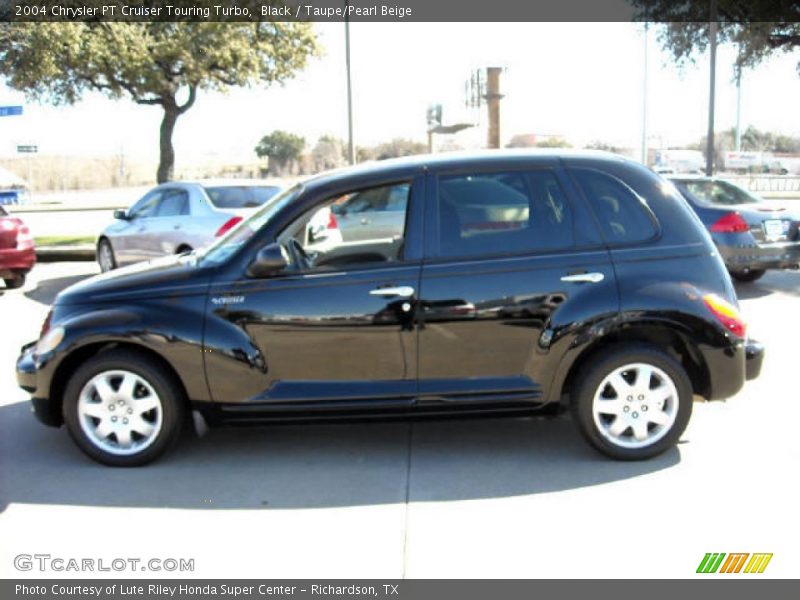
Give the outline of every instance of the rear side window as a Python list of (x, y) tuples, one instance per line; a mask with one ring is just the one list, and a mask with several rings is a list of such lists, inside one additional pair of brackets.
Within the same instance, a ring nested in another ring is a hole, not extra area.
[(439, 229), (440, 255), (447, 257), (467, 257), (483, 255), (548, 251), (574, 246), (573, 219), (570, 207), (554, 173), (548, 170), (537, 170), (444, 176), (439, 179)]
[(618, 179), (605, 173), (589, 169), (572, 169), (571, 172), (588, 200), (599, 222), (600, 227), (607, 243), (632, 243), (650, 239), (656, 235), (657, 231), (653, 215), (644, 202), (626, 185)]

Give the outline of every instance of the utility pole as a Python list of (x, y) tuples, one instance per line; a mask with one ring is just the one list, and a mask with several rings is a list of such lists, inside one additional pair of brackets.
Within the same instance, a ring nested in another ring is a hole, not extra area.
[(485, 99), (487, 100), (488, 114), (488, 148), (496, 149), (500, 147), (500, 100), (504, 97), (500, 92), (500, 75), (503, 69), (499, 67), (489, 67), (487, 70), (487, 82)]
[(737, 96), (736, 109), (736, 118), (735, 141), (735, 148), (737, 152), (741, 151), (741, 84), (742, 68), (737, 66), (736, 77)]
[(643, 53), (644, 57), (643, 72), (642, 111), (641, 151), (641, 163), (647, 166), (648, 160), (647, 135), (647, 115), (648, 93), (648, 38), (649, 24), (645, 21), (644, 30), (644, 49)]
[(716, 60), (717, 40), (717, 32), (718, 28), (717, 17), (717, 0), (710, 0), (710, 18), (709, 25), (710, 47), (710, 75), (709, 98), (708, 123), (706, 157), (706, 175), (710, 177), (713, 173), (715, 140), (714, 139), (715, 129), (715, 119), (714, 115), (715, 107)]
[(351, 83), (350, 45), (350, 33), (348, 13), (349, 0), (345, 0), (345, 36), (346, 64), (348, 119), (348, 159), (350, 165), (354, 165), (356, 161), (353, 132), (352, 88)]

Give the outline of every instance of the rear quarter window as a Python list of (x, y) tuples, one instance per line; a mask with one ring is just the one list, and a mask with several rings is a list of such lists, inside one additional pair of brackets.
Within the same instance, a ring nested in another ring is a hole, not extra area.
[(595, 215), (606, 242), (613, 244), (627, 244), (649, 240), (657, 234), (656, 218), (645, 203), (633, 190), (620, 180), (613, 176), (593, 169), (573, 168), (570, 172), (588, 201)]

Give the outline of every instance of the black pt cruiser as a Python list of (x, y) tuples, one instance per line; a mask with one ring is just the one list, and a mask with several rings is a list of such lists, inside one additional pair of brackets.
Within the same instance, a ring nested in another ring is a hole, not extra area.
[(142, 465), (164, 453), (186, 423), (231, 424), (480, 414), (528, 415), (549, 407), (568, 406), (580, 431), (593, 447), (615, 459), (645, 459), (672, 448), (689, 422), (694, 394), (711, 400), (731, 397), (760, 372), (764, 347), (748, 339), (730, 278), (703, 225), (671, 185), (641, 165), (604, 153), (495, 153), (419, 157), (381, 162), (317, 176), (285, 191), (205, 250), (111, 271), (60, 292), (36, 342), (24, 347), (16, 368), (19, 384), (30, 393), (37, 418), (51, 426), (65, 425), (79, 447), (92, 458), (109, 465)]

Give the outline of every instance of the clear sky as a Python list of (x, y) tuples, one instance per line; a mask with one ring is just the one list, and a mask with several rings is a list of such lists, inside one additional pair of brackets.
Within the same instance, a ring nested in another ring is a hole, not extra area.
[[(596, 139), (634, 148), (640, 144), (644, 39), (641, 26), (628, 23), (451, 23), (352, 23), (351, 37), (356, 144), (369, 145), (400, 136), (425, 140), (425, 109), (430, 103), (443, 103), (445, 123), (476, 118), (463, 107), (464, 83), (473, 68), (499, 65), (508, 69), (503, 77), (502, 134), (504, 143), (516, 133), (561, 134), (577, 146)], [(217, 156), (235, 160), (253, 158), (252, 149), (260, 136), (276, 128), (299, 133), (312, 145), (321, 134), (347, 137), (343, 23), (316, 24), (324, 54), (284, 87), (241, 89), (225, 94), (203, 93), (179, 122), (174, 141), (179, 161)], [(27, 104), (25, 117), (0, 118), (0, 156), (10, 156), (16, 143), (36, 143), (43, 154), (104, 155), (124, 151), (128, 156), (153, 159), (156, 155), (160, 109), (89, 95), (80, 104), (64, 108)], [(698, 140), (705, 132), (707, 116), (708, 57), (680, 71), (661, 50), (653, 29), (650, 34), (648, 105), (650, 146), (678, 146)], [(776, 57), (745, 74), (742, 96), (742, 124), (800, 135), (800, 77), (796, 70), (799, 54)], [(735, 121), (736, 93), (732, 78), (733, 48), (721, 46), (718, 56), (717, 129), (732, 127)], [(458, 135), (454, 141), (466, 147), (482, 144), (484, 133), (478, 129)], [(22, 103), (22, 96), (0, 85), (0, 105)]]

